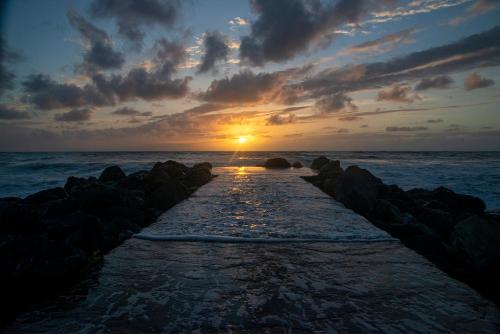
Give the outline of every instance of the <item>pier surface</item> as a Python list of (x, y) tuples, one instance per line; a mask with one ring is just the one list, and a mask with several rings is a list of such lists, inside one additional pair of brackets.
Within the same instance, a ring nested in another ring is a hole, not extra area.
[(424, 258), (405, 247), (401, 243), (298, 177), (312, 172), (308, 169), (266, 170), (256, 167), (238, 168), (226, 167), (213, 170), (219, 176), (188, 199), (163, 214), (158, 221), (107, 255), (100, 270), (72, 290), (22, 314), (6, 329), (8, 333), (154, 333), (196, 331), (204, 332), (224, 332), (241, 329), (257, 332), (280, 332), (284, 331), (426, 333), (432, 332), (469, 333), (500, 333), (500, 310), (467, 286), (449, 277)]

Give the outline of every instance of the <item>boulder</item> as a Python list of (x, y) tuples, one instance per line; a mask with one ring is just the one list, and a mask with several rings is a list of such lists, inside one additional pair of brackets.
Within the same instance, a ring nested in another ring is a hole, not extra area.
[(85, 186), (91, 183), (93, 179), (88, 179), (71, 176), (67, 179), (65, 186), (64, 187), (64, 188), (67, 193), (70, 194), (72, 193), (74, 188), (76, 189), (77, 188)]
[(298, 161), (297, 161), (293, 163), (292, 166), (294, 168), (301, 168), (304, 166)]
[(212, 164), (208, 162), (204, 162), (202, 163), (198, 163), (193, 166), (193, 168), (201, 168), (205, 169), (210, 170), (213, 168)]
[(450, 243), (459, 254), (463, 256), (468, 264), (473, 268), (481, 273), (493, 273), (500, 274), (500, 220), (490, 215), (474, 215), (458, 223), (455, 227), (450, 239)]
[(416, 214), (416, 217), (419, 221), (435, 231), (440, 235), (442, 239), (447, 240), (449, 239), (450, 235), (454, 228), (455, 224), (453, 218), (451, 214), (445, 211), (424, 207), (419, 210)]
[(144, 190), (146, 181), (148, 176), (149, 176), (149, 172), (147, 171), (141, 171), (133, 173), (130, 174), (125, 178), (119, 181), (118, 184), (120, 187), (131, 190)]
[(33, 204), (41, 204), (49, 201), (68, 198), (67, 197), (68, 195), (64, 188), (60, 187), (56, 187), (56, 188), (47, 189), (28, 196), (25, 198), (25, 202), (26, 201)]
[(312, 165), (311, 163), (311, 168), (317, 170), (318, 170), (324, 165), (330, 161), (329, 159), (324, 156), (321, 156), (313, 160)]
[(340, 161), (336, 160), (331, 160), (325, 164), (319, 169), (319, 174), (317, 175), (321, 178), (326, 179), (334, 179), (338, 177), (339, 175), (343, 173), (343, 170), (340, 165)]
[(0, 230), (2, 234), (19, 233), (27, 234), (40, 232), (42, 229), (40, 222), (42, 212), (39, 207), (31, 203), (25, 201), (19, 198), (2, 198), (0, 201)]
[(284, 169), (289, 168), (292, 166), (291, 165), (286, 159), (282, 158), (271, 158), (266, 161), (264, 167), (270, 169)]
[(100, 183), (101, 182), (117, 182), (127, 177), (126, 176), (125, 174), (119, 166), (111, 166), (104, 169), (99, 178)]
[(465, 214), (481, 214), (485, 212), (486, 206), (484, 202), (480, 199), (476, 197), (471, 196), (462, 194), (457, 194), (452, 191), (448, 189), (443, 187), (439, 187), (433, 191), (434, 198), (440, 202), (441, 202), (450, 208), (452, 213), (456, 215)]
[(190, 188), (195, 187), (199, 187), (207, 183), (211, 180), (212, 176), (210, 169), (209, 169), (205, 166), (201, 166), (197, 167), (194, 167), (188, 171), (182, 179), (183, 183)]
[(159, 169), (164, 170), (170, 177), (171, 178), (179, 178), (183, 176), (189, 169), (188, 167), (181, 163), (176, 162), (171, 160), (169, 160), (165, 162), (159, 162), (155, 164), (152, 170), (153, 171)]
[(167, 183), (163, 184), (154, 190), (150, 192), (146, 193), (145, 203), (149, 207), (164, 210), (168, 209), (174, 205), (185, 199), (189, 196), (190, 192), (188, 188), (184, 184), (177, 180), (172, 180)]
[(401, 213), (399, 209), (388, 201), (381, 199), (376, 199), (374, 205), (373, 211), (370, 218), (386, 223), (391, 224), (403, 224), (408, 223), (408, 217)]

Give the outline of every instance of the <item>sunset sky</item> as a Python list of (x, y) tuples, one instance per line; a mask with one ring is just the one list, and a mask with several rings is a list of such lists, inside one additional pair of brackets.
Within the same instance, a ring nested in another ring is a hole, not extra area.
[(0, 151), (120, 150), (500, 150), (500, 0), (341, 0), (337, 1), (303, 0), (147, 0), (143, 1), (127, 0), (25, 0), (3, 2), (0, 6)]

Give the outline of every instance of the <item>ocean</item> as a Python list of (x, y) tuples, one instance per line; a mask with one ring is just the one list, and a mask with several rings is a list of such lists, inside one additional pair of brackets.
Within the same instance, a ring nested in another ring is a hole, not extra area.
[(68, 152), (46, 153), (0, 153), (0, 197), (16, 196), (21, 197), (51, 187), (63, 186), (68, 176), (98, 176), (105, 167), (117, 164), (127, 173), (151, 168), (156, 161), (175, 160), (189, 165), (199, 162), (207, 161), (218, 167), (235, 166), (253, 166), (263, 163), (267, 158), (281, 156), (292, 162), (299, 161), (305, 166), (309, 166), (312, 160), (321, 155), (340, 160), (343, 167), (355, 165), (368, 169), (388, 184), (396, 184), (406, 190), (417, 187), (432, 189), (442, 185), (457, 192), (480, 197), (486, 202), (488, 210), (500, 210), (500, 152), (312, 152), (307, 152)]

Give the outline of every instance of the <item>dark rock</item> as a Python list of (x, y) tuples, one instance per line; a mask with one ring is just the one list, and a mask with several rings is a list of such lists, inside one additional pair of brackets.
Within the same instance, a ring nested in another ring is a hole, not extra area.
[(146, 193), (146, 205), (149, 207), (165, 210), (185, 199), (189, 196), (190, 192), (188, 188), (184, 184), (177, 180), (172, 180), (167, 183), (163, 184), (157, 188), (153, 191)]
[(399, 209), (388, 201), (383, 199), (376, 199), (374, 205), (373, 212), (371, 215), (372, 219), (380, 220), (385, 223), (394, 224), (404, 224), (408, 222), (405, 220), (405, 216), (401, 213)]
[(292, 166), (291, 165), (286, 159), (282, 158), (271, 158), (266, 161), (264, 167), (270, 169), (284, 169), (289, 168)]
[(180, 163), (170, 160), (167, 161), (162, 163), (160, 162), (156, 163), (153, 168), (152, 171), (159, 169), (163, 170), (168, 174), (170, 178), (179, 178), (183, 176), (189, 169), (188, 167), (181, 163)]
[(455, 224), (452, 215), (448, 212), (436, 209), (427, 208), (423, 208), (417, 213), (416, 218), (422, 223), (439, 233), (439, 234), (444, 240), (448, 240), (452, 231), (453, 231)]
[(317, 175), (321, 178), (326, 179), (335, 179), (343, 173), (343, 170), (340, 165), (340, 161), (336, 160), (335, 161), (331, 160), (325, 164), (319, 169), (319, 174)]
[(56, 187), (56, 188), (47, 189), (28, 196), (24, 199), (28, 202), (34, 204), (39, 204), (54, 200), (63, 199), (67, 198), (68, 194), (66, 193), (65, 189), (60, 187)]
[(171, 181), (171, 177), (168, 172), (167, 168), (154, 168), (145, 176), (144, 181), (144, 188), (146, 192), (155, 190), (156, 189), (162, 185), (167, 183)]
[(461, 194), (457, 194), (452, 191), (448, 189), (443, 187), (439, 187), (433, 191), (434, 198), (443, 203), (453, 211), (451, 212), (462, 213), (481, 214), (485, 212), (486, 207), (485, 203), (480, 199), (472, 196)]
[(206, 168), (206, 166), (200, 166), (196, 168), (194, 168), (194, 167), (188, 171), (182, 179), (182, 181), (186, 186), (190, 188), (195, 187), (199, 187), (207, 183), (211, 180), (212, 176), (210, 169)]
[(450, 240), (453, 246), (466, 260), (470, 266), (481, 273), (491, 273), (500, 274), (500, 220), (496, 219), (490, 215), (482, 216), (476, 215), (468, 218), (458, 223), (455, 227)]
[(119, 166), (110, 166), (112, 167), (107, 167), (101, 174), (99, 178), (100, 183), (101, 182), (116, 182), (126, 178), (125, 174)]
[(71, 194), (73, 190), (73, 188), (80, 187), (82, 187), (92, 182), (92, 180), (71, 176), (67, 179), (65, 186), (64, 187), (65, 191), (69, 194)]
[(0, 231), (3, 233), (23, 233), (27, 234), (32, 233), (37, 233), (43, 229), (40, 223), (42, 212), (39, 207), (23, 200), (18, 198), (4, 198), (0, 200)]
[(207, 162), (202, 162), (204, 163), (199, 163), (194, 165), (193, 167), (194, 169), (199, 168), (201, 168), (211, 170), (213, 167), (211, 163)]
[(145, 171), (140, 171), (133, 173), (129, 174), (126, 178), (119, 181), (118, 184), (120, 187), (131, 190), (144, 190), (146, 182), (147, 177), (149, 176), (149, 172)]
[(317, 170), (318, 170), (324, 165), (330, 161), (329, 159), (324, 156), (321, 156), (313, 160), (312, 165), (311, 163), (311, 168)]
[(293, 163), (292, 166), (294, 168), (303, 168), (303, 165), (298, 161), (297, 161)]
[(369, 215), (373, 209), (375, 199), (376, 199), (381, 185), (383, 185), (381, 180), (373, 175), (365, 169), (360, 168), (356, 166), (351, 166), (335, 180), (334, 189), (335, 198), (346, 205), (346, 206), (363, 215)]

